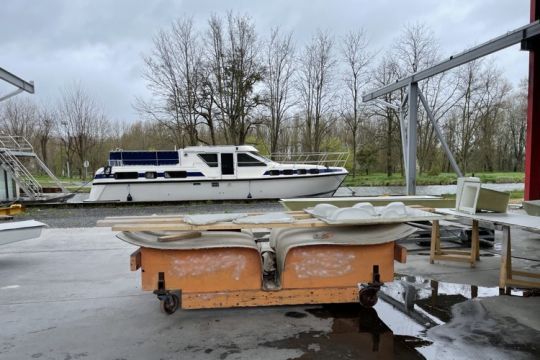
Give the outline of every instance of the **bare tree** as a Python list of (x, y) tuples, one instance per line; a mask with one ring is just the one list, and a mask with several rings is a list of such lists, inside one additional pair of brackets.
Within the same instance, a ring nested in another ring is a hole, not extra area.
[(299, 69), (298, 88), (300, 95), (303, 111), (305, 127), (304, 134), (304, 144), (307, 150), (311, 152), (316, 152), (320, 151), (323, 135), (332, 121), (332, 116), (331, 111), (333, 107), (332, 101), (334, 97), (332, 85), (336, 61), (335, 62), (333, 51), (333, 40), (328, 33), (319, 31), (304, 49), (299, 60)]
[(482, 86), (480, 90), (486, 93), (484, 101), (478, 109), (480, 113), (478, 140), (479, 153), (481, 157), (482, 170), (493, 172), (495, 168), (495, 161), (496, 145), (494, 141), (498, 132), (502, 129), (504, 107), (506, 106), (505, 99), (510, 92), (511, 88), (510, 84), (503, 78), (501, 72), (490, 63), (482, 73)]
[(471, 167), (471, 160), (476, 154), (485, 168), (494, 169), (491, 160), (495, 148), (491, 145), (495, 132), (495, 127), (504, 98), (509, 92), (508, 84), (502, 80), (500, 73), (493, 68), (492, 64), (486, 64), (480, 60), (466, 64), (459, 70), (460, 85), (459, 89), (460, 95), (460, 100), (452, 122), (455, 133), (454, 138), (454, 145), (457, 150), (457, 158), (461, 165), (463, 171), (466, 172)]
[(2, 103), (0, 109), (0, 129), (7, 134), (15, 136), (22, 136), (30, 140), (32, 140), (36, 130), (37, 119), (38, 115), (38, 108), (32, 101), (27, 98), (21, 97), (23, 98), (14, 98)]
[(265, 91), (264, 94), (264, 103), (269, 113), (269, 120), (270, 154), (277, 152), (279, 138), (282, 133), (282, 127), (288, 112), (294, 104), (292, 100), (291, 94), (292, 81), (295, 68), (294, 60), (295, 50), (292, 40), (292, 33), (282, 35), (277, 27), (271, 30), (270, 37), (264, 51), (264, 61), (266, 68), (264, 80)]
[(369, 82), (369, 74), (367, 68), (372, 56), (367, 50), (368, 44), (364, 30), (350, 31), (343, 39), (341, 52), (343, 60), (345, 64), (345, 70), (343, 76), (347, 94), (344, 103), (343, 119), (347, 127), (350, 131), (350, 137), (352, 141), (353, 157), (353, 165), (352, 170), (354, 179), (356, 173), (357, 160), (356, 157), (358, 149), (357, 142), (359, 129), (365, 116), (365, 108), (362, 104), (361, 99), (361, 89)]
[(46, 105), (41, 105), (39, 109), (38, 109), (36, 129), (36, 139), (39, 146), (39, 150), (41, 154), (41, 158), (46, 165), (48, 162), (48, 146), (50, 141), (54, 134), (56, 127), (56, 115), (52, 109), (45, 106)]
[(207, 84), (211, 89), (208, 93), (212, 96), (222, 125), (226, 141), (229, 143), (244, 144), (248, 133), (254, 122), (252, 115), (253, 109), (259, 105), (261, 101), (260, 97), (255, 90), (255, 85), (262, 80), (263, 70), (258, 58), (258, 44), (253, 22), (246, 16), (234, 15), (231, 11), (227, 16), (225, 26), (222, 19), (214, 15), (209, 21), (209, 30), (207, 36), (208, 55), (209, 79)]
[[(395, 52), (402, 75), (413, 73), (433, 65), (440, 59), (438, 43), (429, 27), (421, 23), (405, 25), (402, 34), (395, 43)], [(443, 122), (445, 117), (459, 99), (458, 89), (458, 81), (449, 74), (443, 73), (422, 81), (419, 85), (428, 103), (435, 121), (440, 126)], [(431, 168), (436, 158), (433, 154), (437, 144), (436, 132), (424, 109), (421, 106), (418, 110), (418, 150), (417, 154), (420, 171), (423, 172)]]
[(510, 98), (510, 108), (507, 114), (505, 123), (510, 135), (510, 146), (512, 158), (511, 162), (513, 172), (523, 170), (524, 155), (525, 151), (526, 129), (527, 125), (527, 92), (528, 82), (526, 78), (520, 82), (519, 91)]
[[(396, 147), (398, 153), (403, 156), (400, 144), (401, 140), (399, 133), (399, 115), (394, 109), (382, 104), (375, 103), (370, 110), (374, 116), (384, 119), (385, 121), (381, 142), (385, 151), (384, 161), (386, 174), (389, 178), (393, 174), (397, 163), (395, 157)], [(392, 53), (387, 53), (382, 59), (373, 74), (373, 83), (378, 87), (384, 86), (394, 82), (402, 76), (401, 70)], [(387, 103), (400, 103), (403, 97), (403, 92), (386, 93), (382, 99)], [(399, 168), (403, 169), (403, 165)], [(371, 141), (374, 141), (372, 136)]]
[(89, 159), (93, 148), (96, 144), (99, 137), (100, 131), (105, 125), (107, 121), (102, 111), (98, 107), (95, 102), (85, 91), (80, 84), (76, 84), (63, 90), (58, 108), (60, 136), (64, 146), (69, 165), (70, 166), (74, 165), (74, 157), (76, 157), (79, 173), (84, 180), (83, 164), (85, 160)]
[(198, 134), (198, 126), (200, 122), (200, 116), (197, 108), (199, 103), (198, 96), (200, 85), (200, 73), (202, 64), (199, 36), (195, 33), (192, 18), (176, 20), (168, 31), (160, 31), (154, 39), (154, 50), (150, 56), (145, 57), (146, 71), (143, 76), (147, 82), (147, 86), (154, 97), (153, 101), (138, 100), (137, 108), (141, 113), (161, 123), (173, 132), (178, 140), (183, 143), (185, 133), (188, 145), (196, 145), (199, 139)]

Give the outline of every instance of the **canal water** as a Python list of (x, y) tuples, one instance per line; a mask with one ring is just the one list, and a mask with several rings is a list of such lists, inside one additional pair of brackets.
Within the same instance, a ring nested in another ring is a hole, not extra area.
[[(406, 195), (406, 188), (403, 186), (361, 186), (359, 187), (340, 187), (336, 192), (334, 196), (371, 196), (394, 195)], [(429, 185), (427, 186), (417, 186), (416, 191), (418, 195), (433, 195), (438, 196), (448, 194), (456, 194), (457, 185)], [(482, 185), (482, 187), (494, 190), (507, 192), (516, 191), (524, 191), (524, 183), (515, 183), (493, 184), (487, 183)]]

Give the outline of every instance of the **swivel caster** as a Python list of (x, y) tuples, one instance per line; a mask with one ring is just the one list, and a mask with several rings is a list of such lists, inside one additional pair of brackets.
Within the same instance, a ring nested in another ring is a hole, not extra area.
[(374, 264), (373, 268), (372, 281), (366, 285), (363, 285), (359, 292), (359, 301), (362, 306), (369, 308), (373, 307), (377, 303), (378, 299), (378, 292), (383, 284), (380, 281), (379, 266)]
[(167, 314), (169, 315), (174, 313), (179, 307), (180, 301), (179, 302), (179, 297), (175, 294), (168, 294), (160, 297), (160, 308), (162, 312)]
[(378, 299), (378, 293), (379, 289), (378, 287), (374, 287), (368, 286), (368, 287), (361, 289), (359, 293), (359, 301), (361, 305), (367, 308), (371, 308), (372, 307), (377, 303)]

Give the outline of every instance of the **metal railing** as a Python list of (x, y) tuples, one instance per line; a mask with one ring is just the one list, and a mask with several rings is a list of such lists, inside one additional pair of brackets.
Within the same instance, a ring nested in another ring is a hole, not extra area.
[(5, 148), (0, 148), (0, 163), (3, 167), (31, 199), (37, 199), (42, 195), (43, 191), (42, 187), (16, 156), (14, 156), (10, 150)]
[(271, 154), (271, 159), (279, 163), (290, 164), (306, 164), (333, 167), (344, 167), (347, 162), (349, 156), (349, 152), (310, 152), (306, 153), (275, 153)]
[(4, 149), (12, 151), (29, 152), (34, 152), (32, 145), (28, 141), (25, 137), (21, 136), (0, 135), (0, 150)]
[(64, 193), (68, 192), (59, 180), (35, 153), (33, 147), (27, 139), (22, 136), (0, 135), (0, 164), (10, 175), (17, 183), (22, 190), (32, 199), (37, 199), (43, 196), (43, 188), (30, 172), (18, 158), (18, 156), (32, 157), (40, 167)]

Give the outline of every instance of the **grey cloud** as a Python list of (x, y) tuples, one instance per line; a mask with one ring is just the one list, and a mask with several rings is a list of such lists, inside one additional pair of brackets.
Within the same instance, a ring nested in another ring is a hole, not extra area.
[[(375, 50), (384, 50), (392, 44), (404, 25), (411, 22), (426, 22), (434, 31), (434, 36), (441, 41), (441, 53), (446, 56), (527, 23), (529, 18), (529, 0), (458, 0), (440, 1), (424, 0), (408, 1), (386, 0), (375, 1), (361, 0), (295, 0), (261, 1), (246, 0), (226, 1), (213, 0), (181, 1), (166, 0), (154, 1), (134, 0), (112, 1), (103, 0), (85, 1), (29, 1), (3, 0), (0, 14), (0, 66), (36, 82), (36, 98), (41, 101), (54, 101), (60, 88), (79, 80), (103, 105), (106, 111), (113, 119), (132, 120), (137, 116), (131, 105), (135, 97), (148, 95), (140, 75), (144, 69), (141, 55), (151, 50), (152, 36), (161, 28), (167, 27), (173, 19), (186, 15), (191, 16), (200, 27), (204, 26), (211, 13), (223, 13), (230, 9), (250, 15), (255, 22), (260, 35), (264, 36), (270, 27), (278, 25), (294, 33), (299, 46), (309, 40), (316, 29), (328, 30), (338, 37), (351, 29), (364, 27)], [(527, 55), (513, 48), (495, 56), (497, 64), (515, 84), (527, 74)], [(0, 93), (4, 93), (6, 85), (0, 85)]]

